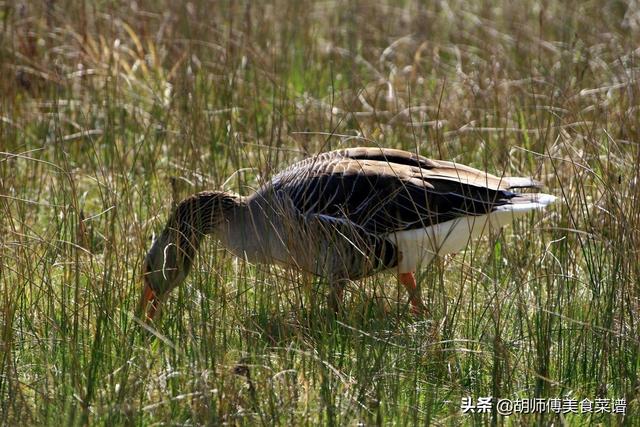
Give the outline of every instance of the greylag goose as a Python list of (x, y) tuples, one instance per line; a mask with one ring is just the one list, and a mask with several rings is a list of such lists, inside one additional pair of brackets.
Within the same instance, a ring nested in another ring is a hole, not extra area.
[(335, 308), (340, 302), (346, 281), (360, 279), (385, 270), (395, 271), (408, 293), (412, 311), (420, 314), (425, 310), (413, 275), (418, 267), (428, 265), (435, 256), (458, 252), (485, 230), (510, 224), (514, 216), (545, 207), (554, 201), (555, 196), (539, 193), (519, 193), (513, 190), (524, 188), (538, 189), (541, 185), (528, 177), (500, 177), (454, 162), (433, 160), (402, 150), (360, 147), (328, 152), (297, 162), (275, 176), (270, 182), (248, 197), (220, 191), (204, 191), (182, 200), (170, 216), (164, 229), (154, 241), (144, 261), (144, 290), (140, 304), (149, 319), (153, 318), (162, 300), (186, 278), (204, 235), (213, 234), (234, 254), (251, 262), (274, 264), (296, 268), (327, 278), (331, 286), (330, 303)]

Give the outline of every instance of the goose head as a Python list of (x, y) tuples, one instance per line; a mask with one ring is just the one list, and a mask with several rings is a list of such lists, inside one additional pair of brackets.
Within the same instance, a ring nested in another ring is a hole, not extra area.
[(143, 276), (144, 288), (140, 303), (140, 311), (146, 313), (147, 321), (154, 318), (161, 304), (173, 289), (179, 286), (185, 279), (189, 272), (203, 236), (207, 234), (216, 233), (220, 225), (232, 211), (243, 205), (242, 197), (224, 192), (202, 192), (193, 195), (180, 202), (174, 211), (170, 216), (164, 229), (153, 242), (143, 262)]
[[(168, 296), (170, 292), (181, 284), (187, 276), (191, 268), (194, 251), (186, 249), (178, 237), (178, 231), (167, 228), (155, 239), (144, 260), (143, 269), (144, 290), (142, 295), (141, 306), (146, 312), (147, 319), (153, 319), (158, 311), (161, 302)], [(184, 242), (189, 246), (189, 242)]]

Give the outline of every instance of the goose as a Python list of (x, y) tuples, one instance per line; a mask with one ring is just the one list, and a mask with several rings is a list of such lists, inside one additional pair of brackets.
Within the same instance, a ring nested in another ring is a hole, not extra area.
[(536, 192), (517, 192), (524, 188), (539, 190), (542, 184), (527, 177), (501, 177), (451, 161), (432, 160), (408, 151), (374, 147), (358, 147), (326, 152), (297, 162), (276, 175), (269, 182), (247, 197), (224, 191), (204, 191), (190, 196), (179, 203), (168, 219), (164, 228), (154, 241), (143, 262), (144, 288), (139, 306), (148, 319), (153, 319), (166, 296), (187, 277), (204, 236), (213, 234), (233, 254), (252, 263), (264, 263), (296, 268), (326, 278), (330, 285), (329, 304), (334, 310), (340, 308), (345, 284), (384, 271), (394, 271), (408, 293), (411, 312), (424, 315), (426, 310), (416, 283), (415, 271), (422, 266), (426, 266), (437, 256), (461, 251), (470, 241), (489, 229), (507, 225), (516, 217), (533, 210), (545, 208), (556, 199), (553, 195)]

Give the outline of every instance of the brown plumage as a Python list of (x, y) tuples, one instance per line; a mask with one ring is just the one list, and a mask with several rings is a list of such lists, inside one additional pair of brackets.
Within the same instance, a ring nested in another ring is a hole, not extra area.
[(489, 227), (498, 227), (508, 224), (516, 214), (544, 207), (555, 200), (553, 196), (537, 193), (515, 193), (516, 188), (539, 188), (541, 184), (529, 178), (500, 177), (457, 163), (433, 160), (401, 150), (361, 147), (323, 153), (296, 163), (279, 173), (266, 185), (248, 198), (222, 192), (203, 192), (185, 199), (170, 217), (166, 226), (145, 258), (145, 290), (143, 304), (152, 318), (159, 301), (186, 277), (204, 234), (215, 234), (230, 251), (250, 261), (291, 266), (328, 278), (332, 285), (334, 306), (338, 304), (345, 281), (359, 279), (383, 270), (395, 269), (409, 293), (413, 311), (424, 311), (416, 286), (413, 273), (421, 265), (427, 265), (435, 255), (459, 251), (473, 238)]

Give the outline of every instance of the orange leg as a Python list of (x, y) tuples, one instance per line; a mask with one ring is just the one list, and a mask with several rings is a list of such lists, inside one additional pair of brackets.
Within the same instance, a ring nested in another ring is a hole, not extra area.
[(399, 281), (403, 284), (409, 295), (409, 299), (411, 304), (411, 310), (414, 315), (422, 315), (426, 314), (426, 308), (423, 303), (420, 296), (417, 286), (415, 276), (413, 272), (407, 273), (400, 273), (398, 277)]

